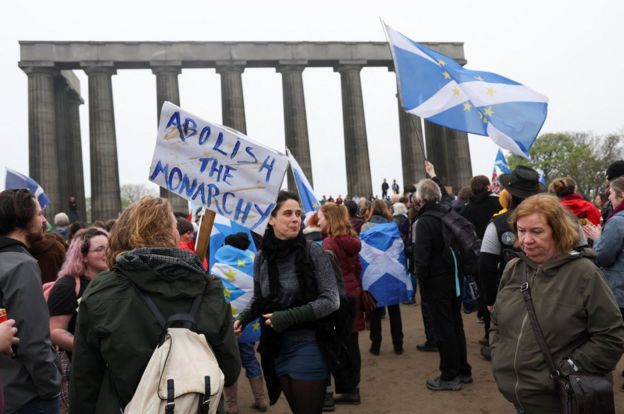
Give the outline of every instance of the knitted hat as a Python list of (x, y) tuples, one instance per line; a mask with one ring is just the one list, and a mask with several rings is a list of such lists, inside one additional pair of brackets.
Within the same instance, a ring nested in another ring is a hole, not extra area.
[(619, 160), (612, 163), (608, 166), (606, 174), (607, 176), (607, 180), (612, 181), (612, 180), (621, 176), (624, 176), (624, 160)]
[(250, 244), (251, 243), (247, 234), (243, 232), (238, 232), (240, 233), (235, 233), (227, 236), (224, 241), (224, 245), (229, 245), (237, 248), (241, 250), (247, 250)]

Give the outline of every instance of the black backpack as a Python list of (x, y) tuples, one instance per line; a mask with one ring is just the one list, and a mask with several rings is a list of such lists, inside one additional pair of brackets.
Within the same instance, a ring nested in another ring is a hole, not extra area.
[(423, 216), (427, 215), (438, 218), (443, 224), (443, 236), (445, 240), (445, 244), (450, 246), (455, 251), (456, 249), (461, 256), (462, 269), (464, 275), (476, 275), (478, 271), (478, 259), (481, 247), (481, 239), (478, 238), (473, 224), (451, 208), (447, 206), (441, 206), (446, 209), (446, 212), (435, 210), (426, 211)]

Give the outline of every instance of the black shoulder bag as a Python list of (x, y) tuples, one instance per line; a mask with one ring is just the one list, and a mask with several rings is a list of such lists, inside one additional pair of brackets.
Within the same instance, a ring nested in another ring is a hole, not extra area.
[(527, 309), (531, 325), (539, 346), (545, 358), (560, 401), (562, 414), (615, 414), (614, 404), (613, 383), (605, 376), (577, 373), (565, 376), (557, 369), (547, 345), (533, 305), (526, 267), (522, 273), (521, 291)]

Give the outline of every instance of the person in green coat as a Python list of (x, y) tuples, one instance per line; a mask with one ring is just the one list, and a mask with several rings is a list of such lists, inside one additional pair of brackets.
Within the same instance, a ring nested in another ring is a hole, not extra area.
[(221, 283), (209, 277), (198, 258), (192, 253), (176, 248), (179, 238), (171, 206), (167, 200), (153, 197), (144, 197), (123, 212), (111, 232), (108, 260), (111, 270), (100, 274), (89, 286), (80, 302), (72, 363), (73, 368), (70, 383), (70, 413), (83, 414), (120, 412), (132, 398), (147, 364), (160, 339), (162, 329), (134, 287), (137, 287), (150, 296), (165, 316), (189, 311), (193, 299), (199, 295), (203, 296), (196, 319), (198, 333), (204, 334), (216, 357), (225, 377), (225, 387), (234, 384), (240, 373), (241, 364), (232, 319), (230, 306), (225, 300)]

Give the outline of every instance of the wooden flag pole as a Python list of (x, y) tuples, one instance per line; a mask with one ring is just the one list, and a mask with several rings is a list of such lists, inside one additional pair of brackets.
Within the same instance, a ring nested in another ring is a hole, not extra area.
[[(206, 257), (206, 254), (210, 246), (210, 238), (216, 214), (214, 211), (208, 210), (206, 209), (202, 220), (196, 245), (196, 253), (202, 263)], [(210, 263), (208, 263), (208, 269), (210, 269)]]

